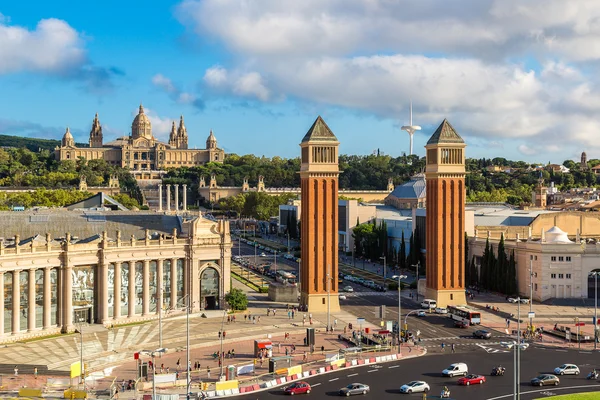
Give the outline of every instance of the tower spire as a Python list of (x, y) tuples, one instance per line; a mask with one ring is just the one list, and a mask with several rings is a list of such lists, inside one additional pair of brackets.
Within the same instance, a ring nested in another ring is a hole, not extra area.
[(410, 151), (409, 155), (413, 155), (413, 136), (416, 131), (421, 130), (421, 127), (417, 125), (413, 125), (412, 110), (412, 99), (410, 102), (410, 108), (409, 125), (405, 126), (402, 126), (401, 129), (402, 130), (406, 131), (409, 135), (410, 141)]

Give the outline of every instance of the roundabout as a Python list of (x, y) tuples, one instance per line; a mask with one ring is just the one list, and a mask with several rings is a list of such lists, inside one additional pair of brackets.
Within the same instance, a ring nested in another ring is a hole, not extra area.
[[(430, 387), (427, 398), (439, 398), (442, 387), (447, 386), (451, 393), (450, 399), (489, 400), (509, 399), (513, 397), (513, 356), (511, 352), (489, 353), (480, 348), (467, 353), (452, 353), (428, 355), (403, 361), (349, 369), (334, 373), (308, 378), (307, 381), (312, 387), (311, 397), (321, 398), (333, 396), (338, 397), (340, 388), (352, 383), (362, 383), (370, 386), (370, 392), (360, 397), (368, 399), (407, 398), (423, 398), (423, 393), (400, 393), (400, 387), (408, 382), (417, 380), (426, 382)], [(587, 373), (600, 365), (597, 361), (597, 355), (590, 352), (537, 347), (532, 347), (521, 354), (521, 376), (520, 383), (521, 399), (528, 400), (566, 394), (600, 391), (600, 380), (586, 380)], [(554, 368), (565, 363), (577, 364), (581, 371), (580, 375), (561, 375), (559, 386), (539, 387), (532, 387), (529, 380), (543, 373), (553, 373)], [(468, 364), (469, 374), (485, 375), (485, 383), (474, 385), (458, 385), (458, 377), (444, 377), (441, 372), (451, 364), (460, 362)], [(282, 387), (255, 394), (256, 398), (261, 399), (279, 398), (284, 395)], [(506, 367), (505, 376), (491, 376), (492, 369), (499, 365)]]

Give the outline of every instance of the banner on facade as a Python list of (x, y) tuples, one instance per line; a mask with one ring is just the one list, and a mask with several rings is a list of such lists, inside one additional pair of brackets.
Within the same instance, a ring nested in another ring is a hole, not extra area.
[(176, 379), (176, 374), (174, 373), (170, 373), (168, 374), (157, 374), (154, 379), (156, 384), (169, 383), (175, 383)]
[(254, 364), (247, 364), (249, 365), (244, 365), (237, 367), (237, 375), (240, 376), (238, 375), (250, 374), (254, 372)]

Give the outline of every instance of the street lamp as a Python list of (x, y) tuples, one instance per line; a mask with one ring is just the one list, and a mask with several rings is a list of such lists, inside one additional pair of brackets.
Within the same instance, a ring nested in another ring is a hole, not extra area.
[(384, 255), (379, 258), (382, 259), (383, 259), (383, 290), (386, 291), (386, 256)]
[(153, 351), (149, 350), (143, 350), (139, 353), (151, 356), (152, 360), (153, 375), (152, 382), (152, 400), (156, 400), (156, 383), (155, 379), (156, 369), (156, 365), (155, 358), (156, 354), (160, 354), (161, 355), (165, 353), (167, 349), (165, 348), (159, 348)]
[(597, 287), (597, 282), (598, 274), (600, 274), (600, 270), (595, 270), (591, 272), (590, 271), (590, 276), (594, 276), (595, 285), (594, 308), (594, 350), (597, 350), (598, 335), (598, 331), (597, 308), (597, 300), (598, 296)]
[(224, 329), (224, 325), (225, 317), (227, 314), (227, 310), (224, 310), (223, 316), (222, 319), (220, 344), (220, 348), (221, 350), (219, 355), (220, 363), (220, 377), (219, 379), (221, 380), (223, 376), (223, 368), (224, 360), (222, 356), (223, 356), (223, 349)]
[(411, 265), (411, 267), (415, 267), (416, 269), (416, 300), (418, 301), (419, 292), (418, 294), (419, 287), (419, 269), (420, 263), (418, 260), (417, 264)]
[(330, 297), (331, 281), (332, 277), (330, 273), (330, 269), (331, 267), (328, 263), (327, 267), (327, 271), (326, 275), (327, 281), (327, 332), (329, 332), (330, 328)]
[(399, 280), (398, 281), (398, 351), (401, 356), (401, 301), (401, 279), (405, 279), (408, 277), (405, 275), (395, 275), (391, 278)]
[(521, 343), (520, 322), (520, 311), (521, 297), (516, 297), (518, 309), (517, 316), (517, 326), (516, 341), (514, 342), (503, 343), (504, 346), (510, 349), (512, 348), (514, 351), (514, 400), (520, 400), (520, 350), (525, 350), (530, 346), (526, 343)]
[(80, 375), (81, 381), (83, 385), (83, 389), (85, 392), (86, 388), (85, 375), (83, 359), (83, 328), (85, 320), (85, 318), (81, 317), (80, 317), (78, 322), (79, 322), (80, 344)]

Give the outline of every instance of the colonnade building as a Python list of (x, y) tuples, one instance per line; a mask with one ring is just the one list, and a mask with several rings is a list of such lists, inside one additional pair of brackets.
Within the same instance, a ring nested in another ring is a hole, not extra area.
[(182, 217), (147, 213), (92, 211), (43, 210), (20, 212), (0, 212), (0, 217), (4, 222), (0, 230), (0, 283), (0, 342), (9, 342), (31, 337), (72, 331), (82, 322), (109, 326), (158, 318), (160, 310), (176, 312), (185, 306), (189, 293), (193, 312), (224, 307), (224, 294), (230, 290), (230, 267), (231, 245), (228, 221), (211, 221), (200, 216), (185, 221)]

